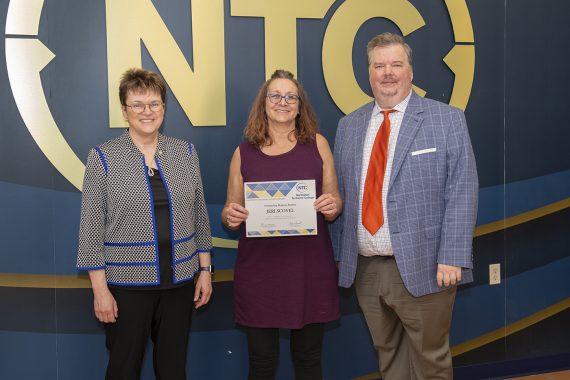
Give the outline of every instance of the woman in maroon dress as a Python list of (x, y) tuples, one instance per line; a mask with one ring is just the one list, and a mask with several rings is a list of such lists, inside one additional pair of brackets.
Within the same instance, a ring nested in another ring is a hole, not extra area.
[[(334, 261), (332, 247), (326, 222), (333, 221), (340, 213), (342, 208), (332, 154), (326, 139), (318, 133), (316, 118), (304, 89), (289, 71), (277, 70), (261, 88), (254, 103), (244, 132), (245, 140), (235, 151), (231, 161), (226, 204), (222, 212), (222, 221), (230, 229), (242, 228), (234, 277), (235, 321), (244, 327), (247, 335), (249, 355), (249, 379), (274, 379), (279, 355), (279, 328), (291, 329), (291, 352), (297, 379), (322, 379), (321, 354), (325, 323), (339, 318), (339, 302), (337, 286), (337, 271)], [(248, 217), (248, 211), (244, 206), (244, 182), (311, 180), (315, 180), (317, 196), (314, 206), (317, 216), (317, 236), (246, 237), (243, 225)]]

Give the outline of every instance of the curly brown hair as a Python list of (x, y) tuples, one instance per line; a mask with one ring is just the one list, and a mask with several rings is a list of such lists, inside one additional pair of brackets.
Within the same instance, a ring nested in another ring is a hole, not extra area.
[(166, 104), (166, 85), (163, 79), (157, 74), (149, 70), (138, 68), (131, 68), (124, 72), (121, 78), (119, 86), (119, 96), (121, 105), (126, 106), (126, 100), (129, 92), (132, 93), (144, 93), (147, 91), (154, 92), (160, 94), (163, 103)]
[(271, 145), (272, 141), (268, 129), (268, 121), (266, 111), (266, 102), (267, 90), (272, 81), (276, 79), (286, 79), (292, 81), (297, 88), (299, 99), (299, 113), (295, 119), (295, 128), (292, 132), (299, 143), (305, 143), (315, 138), (318, 131), (318, 123), (315, 112), (308, 99), (308, 96), (303, 87), (294, 77), (291, 72), (284, 70), (276, 70), (260, 89), (252, 106), (244, 132), (244, 136), (247, 141), (259, 147)]

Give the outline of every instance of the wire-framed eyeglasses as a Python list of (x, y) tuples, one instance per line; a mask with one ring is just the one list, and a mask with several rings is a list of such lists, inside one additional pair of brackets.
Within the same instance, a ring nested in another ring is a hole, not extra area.
[(135, 103), (128, 105), (128, 104), (125, 106), (131, 108), (134, 113), (139, 114), (145, 111), (146, 107), (148, 106), (151, 112), (158, 112), (164, 109), (164, 103), (160, 102), (152, 102), (147, 104), (143, 103)]
[(270, 102), (274, 104), (277, 104), (281, 102), (281, 99), (284, 99), (287, 104), (294, 104), (298, 102), (300, 98), (298, 95), (286, 94), (288, 95), (282, 95), (278, 93), (269, 93), (266, 95)]

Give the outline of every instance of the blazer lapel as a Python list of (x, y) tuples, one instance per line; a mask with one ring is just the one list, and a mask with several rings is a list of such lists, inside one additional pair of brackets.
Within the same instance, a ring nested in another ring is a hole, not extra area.
[(354, 171), (353, 176), (357, 190), (360, 191), (360, 187), (362, 168), (363, 152), (364, 142), (375, 102), (369, 103), (355, 119), (353, 123), (354, 125), (354, 135), (353, 135), (355, 146), (355, 153), (353, 165)]
[(404, 115), (400, 128), (393, 160), (389, 188), (391, 187), (398, 175), (400, 169), (407, 155), (411, 145), (418, 131), (423, 120), (423, 110), (421, 104), (421, 98), (413, 91)]

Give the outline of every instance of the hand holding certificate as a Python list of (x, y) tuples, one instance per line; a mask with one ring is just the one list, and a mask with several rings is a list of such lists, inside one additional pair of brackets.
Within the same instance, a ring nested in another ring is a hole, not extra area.
[(317, 216), (314, 207), (316, 196), (315, 180), (294, 180), (292, 181), (260, 182), (244, 182), (245, 206), (249, 213), (246, 224), (246, 237), (254, 237), (292, 236), (301, 235), (317, 235)]

